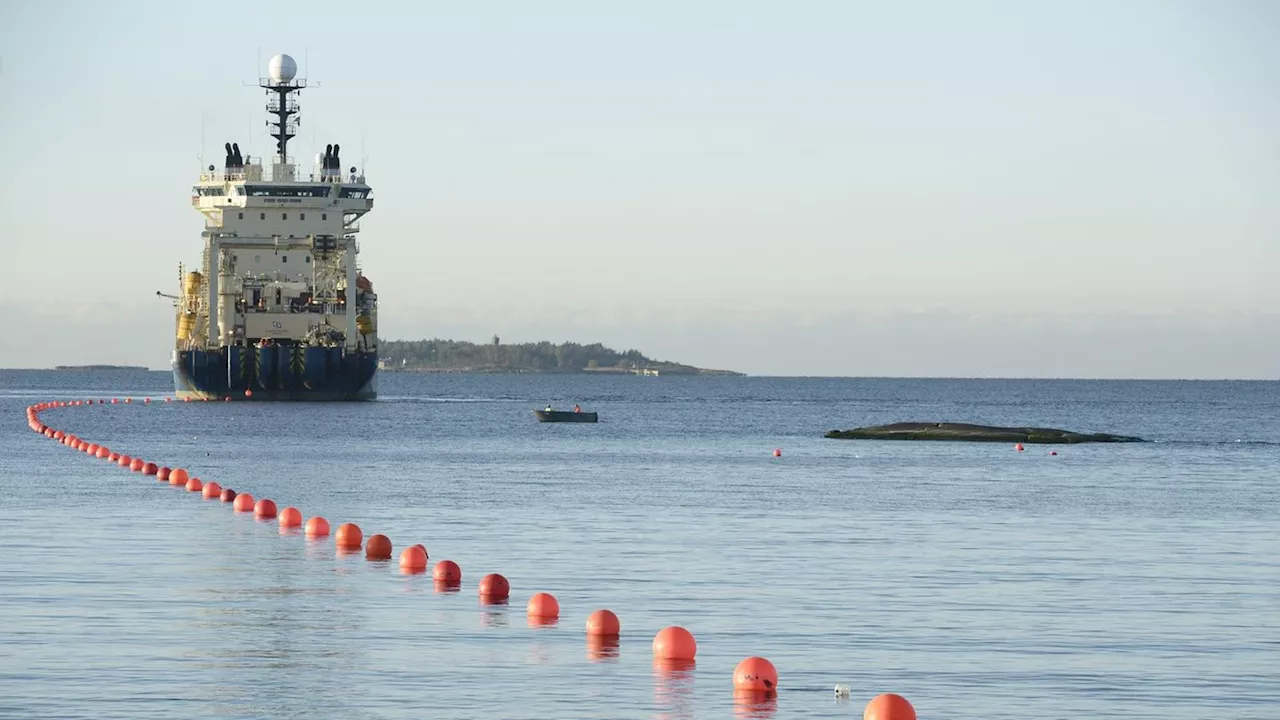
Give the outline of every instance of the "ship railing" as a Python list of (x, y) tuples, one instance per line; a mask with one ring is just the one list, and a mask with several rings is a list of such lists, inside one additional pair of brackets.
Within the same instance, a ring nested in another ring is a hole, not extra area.
[(230, 167), (216, 168), (212, 170), (203, 170), (200, 174), (200, 182), (209, 183), (261, 181), (265, 178), (262, 165), (257, 160), (246, 163), (243, 167), (228, 168)]

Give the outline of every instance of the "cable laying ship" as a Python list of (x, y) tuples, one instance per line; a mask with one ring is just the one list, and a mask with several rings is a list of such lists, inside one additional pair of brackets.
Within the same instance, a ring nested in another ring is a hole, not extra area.
[(192, 205), (205, 216), (204, 249), (201, 271), (179, 270), (180, 295), (174, 296), (177, 326), (173, 365), (176, 396), (191, 399), (315, 400), (319, 401), (366, 400), (376, 398), (377, 351), (377, 296), (357, 265), (359, 219), (372, 209), (371, 189), (353, 165), (344, 176), (338, 144), (328, 145), (309, 173), (299, 171), (287, 153), (287, 143), (297, 132), (299, 107), (295, 95), (307, 86), (290, 55), (275, 55), (258, 85), (266, 90), (276, 151), (267, 174), (260, 159), (241, 155), (238, 143), (228, 143), (222, 169), (210, 164), (193, 189)]

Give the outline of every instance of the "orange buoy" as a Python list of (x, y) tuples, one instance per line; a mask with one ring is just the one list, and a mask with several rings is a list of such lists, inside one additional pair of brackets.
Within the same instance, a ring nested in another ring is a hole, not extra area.
[(1018, 442), (1020, 443), (1016, 443), (1014, 447), (1017, 452), (1021, 452), (1024, 451), (1024, 447), (1022, 443)]
[(437, 582), (450, 586), (455, 586), (460, 584), (462, 575), (459, 565), (453, 561), (449, 560), (441, 560), (434, 566), (433, 573), (433, 580)]
[(254, 512), (256, 518), (263, 519), (274, 519), (277, 515), (277, 507), (275, 503), (269, 499), (264, 498), (257, 501), (254, 507)]
[(170, 479), (173, 484), (179, 484), (184, 485), (190, 478), (188, 473), (185, 469), (179, 468), (170, 470)]
[(127, 455), (120, 455), (117, 462), (120, 467), (124, 467), (132, 469), (133, 458)]
[(479, 596), (493, 600), (500, 600), (508, 598), (510, 589), (509, 583), (505, 577), (496, 573), (486, 575), (482, 578), (479, 584)]
[(606, 609), (600, 609), (591, 613), (586, 622), (586, 635), (591, 636), (616, 636), (620, 634), (620, 622), (616, 614)]
[(246, 389), (244, 392), (245, 397), (252, 397), (253, 394), (251, 389)]
[(669, 626), (658, 632), (653, 641), (653, 652), (656, 657), (666, 660), (691, 660), (695, 658), (697, 646), (693, 635), (683, 627), (677, 626)]
[(376, 534), (369, 537), (365, 544), (366, 558), (370, 560), (387, 560), (391, 559), (393, 550), (392, 543), (386, 535), (380, 534)]
[(559, 614), (559, 604), (557, 600), (553, 595), (544, 592), (534, 593), (527, 603), (526, 611), (528, 616), (542, 618), (558, 618)]
[(255, 505), (255, 498), (249, 493), (241, 493), (235, 496), (233, 503), (233, 509), (237, 512), (253, 512)]
[(123, 401), (127, 404), (131, 404), (132, 403), (132, 399), (130, 396), (129, 398), (127, 398)]
[(778, 680), (777, 671), (773, 664), (765, 658), (753, 656), (741, 661), (736, 667), (733, 674), (733, 683), (735, 691), (770, 694), (776, 693)]
[(205, 499), (211, 499), (218, 498), (223, 490), (217, 482), (211, 481), (203, 484), (202, 497)]
[(165, 397), (164, 401), (167, 403), (171, 402), (172, 398), (170, 397)]
[(219, 495), (221, 502), (233, 502), (237, 496), (237, 492), (230, 488), (224, 488)]
[(86, 446), (85, 451), (88, 454), (92, 455), (96, 454), (100, 447), (96, 444), (91, 443)]
[(279, 512), (279, 523), (282, 528), (294, 528), (302, 526), (302, 514), (297, 508), (289, 506)]
[(191, 478), (185, 485), (186, 490), (190, 492), (203, 492), (203, 483), (197, 478)]
[(158, 481), (168, 481), (172, 469), (166, 466), (161, 466), (158, 470), (156, 474)]
[(901, 696), (893, 693), (885, 693), (877, 696), (870, 701), (864, 711), (863, 720), (916, 720), (916, 713), (911, 703)]
[(399, 556), (399, 565), (402, 571), (408, 573), (421, 573), (425, 572), (427, 564), (427, 554), (420, 545), (415, 545), (404, 549)]
[(108, 462), (118, 463), (121, 456), (118, 452), (111, 452), (107, 458)]
[(149, 476), (154, 475), (158, 472), (158, 467), (154, 462), (148, 462), (144, 464), (142, 469), (142, 473)]
[(363, 535), (361, 530), (355, 523), (342, 523), (337, 529), (335, 541), (337, 547), (343, 549), (358, 549), (363, 544)]
[(130, 470), (134, 472), (141, 472), (146, 462), (140, 458), (133, 458), (129, 466)]
[(112, 453), (108, 448), (100, 446), (96, 453), (96, 457), (100, 459), (105, 459), (109, 457)]
[(60, 430), (56, 430), (53, 435), (53, 439), (61, 441), (65, 437), (65, 433)]
[(773, 452), (773, 456), (776, 457), (781, 457), (782, 453), (781, 449), (775, 449)]
[(144, 397), (144, 404), (149, 404), (151, 403), (151, 399), (150, 397), (146, 397), (145, 399)]
[(1054, 451), (1050, 451), (1049, 454), (1051, 456), (1057, 456), (1058, 454), (1056, 450)]
[(330, 527), (326, 519), (320, 516), (313, 516), (307, 520), (305, 527), (305, 533), (307, 537), (324, 537), (329, 535)]

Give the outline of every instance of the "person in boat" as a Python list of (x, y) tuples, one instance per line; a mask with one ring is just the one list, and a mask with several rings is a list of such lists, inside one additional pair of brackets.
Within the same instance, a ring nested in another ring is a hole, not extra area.
[(574, 404), (573, 412), (577, 413), (581, 413), (581, 409), (578, 404)]
[(545, 412), (553, 412), (552, 406), (549, 403), (545, 408)]

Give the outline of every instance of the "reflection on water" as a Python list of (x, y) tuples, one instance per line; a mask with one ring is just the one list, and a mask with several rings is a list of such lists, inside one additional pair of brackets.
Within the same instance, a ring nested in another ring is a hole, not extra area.
[(777, 693), (766, 694), (762, 692), (748, 691), (734, 691), (734, 717), (755, 720), (766, 720), (775, 716), (778, 708)]
[(689, 660), (670, 660), (655, 657), (652, 664), (654, 681), (654, 703), (658, 713), (657, 717), (666, 720), (694, 717), (694, 709), (693, 700), (695, 661)]
[(558, 626), (559, 618), (557, 617), (527, 616), (527, 623), (529, 628), (552, 628)]
[(616, 661), (619, 657), (620, 651), (620, 638), (616, 636), (605, 636), (587, 635), (586, 640), (586, 656), (589, 661), (598, 662)]
[(479, 614), (482, 627), (507, 627), (509, 623), (508, 613), (497, 611), (483, 611)]
[(455, 594), (459, 592), (461, 588), (460, 583), (453, 583), (437, 580), (433, 582), (433, 586), (436, 593), (443, 594)]

